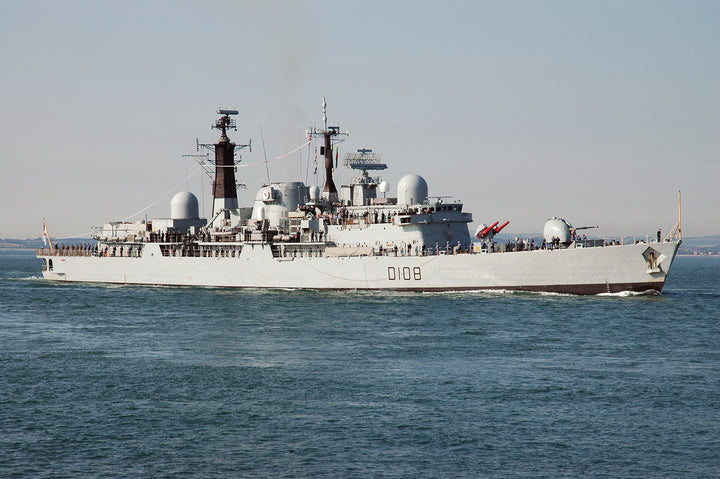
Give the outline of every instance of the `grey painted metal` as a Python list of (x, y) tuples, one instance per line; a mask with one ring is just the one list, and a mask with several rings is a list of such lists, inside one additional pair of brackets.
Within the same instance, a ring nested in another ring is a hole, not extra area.
[(272, 183), (259, 189), (252, 206), (238, 207), (234, 171), (234, 144), (226, 137), (231, 111), (221, 110), (225, 115), (217, 124), (223, 133), (215, 147), (216, 165), (214, 217), (207, 221), (197, 218), (197, 199), (189, 193), (174, 198), (172, 219), (159, 218), (145, 224), (109, 222), (97, 233), (98, 247), (92, 250), (64, 249), (38, 250), (37, 257), (43, 260), (43, 277), (48, 280), (135, 284), (278, 288), (405, 290), (409, 291), (520, 290), (580, 294), (616, 293), (623, 290), (661, 292), (681, 241), (672, 239), (621, 244), (579, 240), (569, 222), (555, 217), (546, 222), (545, 237), (560, 239), (546, 248), (526, 243), (509, 245), (495, 244), (491, 235), (485, 235), (482, 242), (474, 242), (468, 228), (473, 216), (459, 203), (447, 202), (441, 197), (429, 202), (427, 180), (417, 175), (407, 175), (398, 182), (398, 198), (376, 198), (375, 191), (379, 184), (384, 195), (387, 184), (361, 175), (348, 189), (356, 192), (340, 199), (326, 193), (332, 193), (332, 139), (339, 129), (327, 126), (323, 132), (328, 172), (325, 195), (301, 182)]

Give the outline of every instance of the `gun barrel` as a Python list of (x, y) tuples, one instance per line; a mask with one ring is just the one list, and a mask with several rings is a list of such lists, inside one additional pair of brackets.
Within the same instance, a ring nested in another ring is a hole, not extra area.
[(593, 225), (595, 226), (588, 226), (576, 227), (572, 229), (576, 231), (579, 230), (590, 229), (594, 229), (600, 227), (597, 225)]

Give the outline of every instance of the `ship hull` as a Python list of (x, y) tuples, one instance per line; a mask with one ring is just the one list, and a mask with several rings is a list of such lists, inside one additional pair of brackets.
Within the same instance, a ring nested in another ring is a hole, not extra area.
[(47, 263), (52, 260), (52, 269), (45, 267), (43, 278), (56, 281), (159, 285), (255, 288), (289, 288), (341, 290), (459, 291), (468, 290), (515, 290), (577, 294), (617, 293), (622, 291), (661, 292), (680, 242), (659, 242), (586, 248), (574, 247), (564, 249), (475, 254), (444, 254), (425, 256), (317, 256), (273, 257), (271, 245), (267, 243), (245, 244), (236, 257), (170, 257), (161, 255), (158, 245), (146, 244), (141, 257), (60, 256), (38, 254)]

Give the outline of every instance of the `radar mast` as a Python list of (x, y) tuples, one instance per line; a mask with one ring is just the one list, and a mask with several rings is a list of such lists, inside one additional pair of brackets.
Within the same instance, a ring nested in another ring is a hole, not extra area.
[(327, 113), (326, 109), (327, 105), (325, 97), (323, 97), (323, 129), (319, 130), (315, 128), (310, 128), (310, 133), (318, 135), (322, 134), (324, 139), (324, 143), (321, 147), (321, 152), (324, 156), (325, 160), (326, 182), (323, 191), (323, 196), (331, 203), (338, 201), (338, 192), (333, 179), (333, 145), (342, 142), (349, 136), (349, 132), (340, 132), (339, 126), (332, 126), (328, 127), (327, 122)]
[[(201, 144), (197, 141), (197, 149), (202, 148), (215, 153), (215, 158), (214, 162), (215, 170), (213, 185), (213, 217), (224, 211), (225, 217), (229, 219), (229, 211), (238, 209), (237, 189), (238, 185), (235, 178), (236, 164), (235, 151), (247, 148), (252, 151), (251, 141), (243, 145), (238, 145), (230, 141), (227, 135), (227, 130), (231, 129), (237, 131), (235, 120), (230, 117), (239, 114), (238, 110), (232, 109), (218, 109), (216, 113), (222, 116), (210, 127), (221, 131), (221, 136), (216, 144)], [(201, 155), (191, 155), (196, 158)], [(197, 160), (202, 164), (203, 160)]]

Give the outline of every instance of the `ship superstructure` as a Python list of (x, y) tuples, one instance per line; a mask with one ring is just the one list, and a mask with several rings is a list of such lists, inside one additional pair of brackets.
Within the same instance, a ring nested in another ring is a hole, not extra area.
[(350, 184), (337, 188), (333, 179), (334, 145), (348, 135), (336, 127), (327, 127), (326, 103), (323, 98), (323, 130), (313, 129), (310, 133), (322, 139), (321, 154), (325, 157), (325, 187), (310, 186), (298, 181), (270, 183), (259, 189), (251, 206), (238, 206), (235, 150), (251, 146), (233, 144), (226, 133), (236, 125), (231, 117), (239, 113), (235, 110), (220, 110), (215, 127), (221, 131), (220, 140), (209, 148), (215, 152), (212, 218), (200, 219), (197, 198), (190, 192), (177, 193), (171, 203), (171, 216), (140, 223), (107, 222), (96, 235), (97, 245), (92, 248), (52, 248), (38, 250), (37, 255), (43, 262), (43, 277), (50, 280), (142, 284), (331, 289), (383, 289), (424, 291), (502, 289), (587, 294), (627, 291), (661, 291), (680, 242), (675, 236), (680, 233), (679, 223), (668, 237), (626, 244), (582, 238), (574, 227), (560, 217), (547, 220), (542, 243), (514, 242), (494, 242), (494, 236), (510, 222), (481, 225), (472, 237), (468, 228), (473, 216), (463, 210), (463, 203), (449, 201), (444, 197), (429, 197), (427, 180), (416, 174), (405, 175), (397, 184), (395, 196), (389, 196), (389, 184), (373, 174), (387, 168), (380, 155), (365, 148), (346, 155), (343, 164), (359, 173)]

